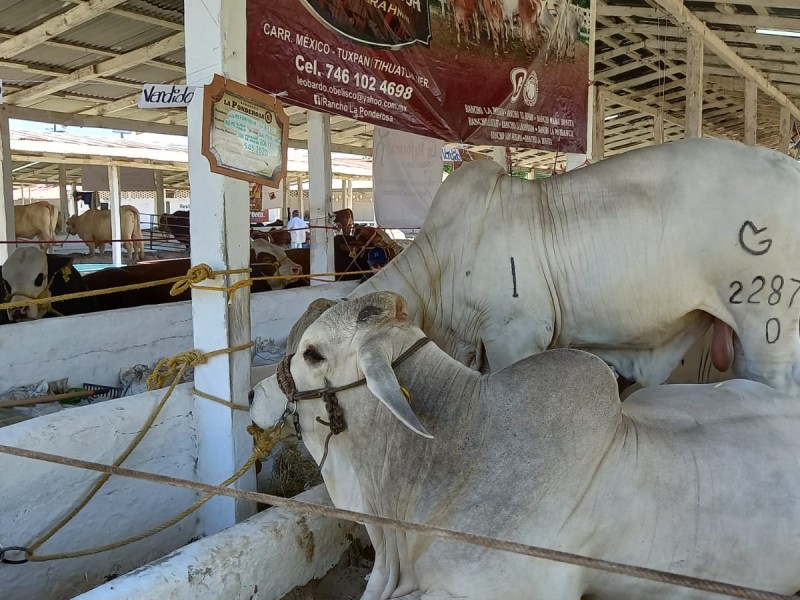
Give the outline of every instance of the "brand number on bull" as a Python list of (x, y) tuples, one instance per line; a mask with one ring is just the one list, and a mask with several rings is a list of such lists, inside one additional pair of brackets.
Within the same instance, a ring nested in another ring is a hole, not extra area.
[(763, 299), (769, 306), (777, 306), (788, 297), (788, 307), (792, 307), (800, 289), (800, 280), (792, 278), (788, 280), (796, 285), (790, 297), (788, 291), (784, 294), (784, 289), (787, 279), (780, 275), (776, 275), (771, 278), (767, 288), (767, 280), (764, 276), (758, 275), (751, 280), (748, 297), (744, 301), (741, 296), (745, 291), (745, 285), (740, 281), (736, 280), (731, 282), (729, 287), (732, 292), (729, 298), (729, 304), (761, 304)]

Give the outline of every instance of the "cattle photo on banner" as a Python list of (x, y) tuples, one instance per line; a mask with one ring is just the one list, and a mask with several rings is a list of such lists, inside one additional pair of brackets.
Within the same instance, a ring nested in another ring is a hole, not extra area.
[(343, 115), (372, 124), (455, 142), (525, 147), (572, 153), (586, 153), (589, 57), (588, 40), (589, 0), (247, 0), (247, 83), (282, 97), (289, 103), (318, 111)]
[(373, 134), (373, 191), (375, 218), (378, 225), (385, 228), (408, 229), (420, 228), (428, 213), (434, 196), (442, 181), (442, 141), (375, 126)]

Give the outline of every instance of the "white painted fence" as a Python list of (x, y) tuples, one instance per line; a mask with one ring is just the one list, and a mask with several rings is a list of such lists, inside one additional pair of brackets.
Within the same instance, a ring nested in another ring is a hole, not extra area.
[[(119, 371), (140, 364), (154, 365), (159, 359), (193, 348), (191, 302), (176, 303), (46, 319), (40, 321), (4, 325), (0, 330), (0, 393), (17, 386), (32, 384), (42, 380), (53, 381), (69, 376), (71, 386), (78, 387), (85, 383), (119, 386)], [(254, 294), (251, 298), (252, 339), (259, 341), (260, 351), (256, 358), (282, 351), (288, 332), (310, 302), (317, 297), (342, 298), (358, 285), (353, 281)], [(207, 352), (217, 348), (200, 348)]]
[[(163, 390), (67, 410), (0, 428), (0, 444), (19, 447), (108, 464), (115, 460), (141, 428), (153, 407), (162, 397)], [(197, 518), (193, 515), (162, 532), (129, 546), (86, 557), (15, 565), (0, 564), (0, 589), (3, 600), (59, 600), (69, 598), (182, 546), (199, 533)], [(80, 501), (101, 474), (79, 469), (0, 454), (0, 546), (26, 546), (39, 537)], [(142, 532), (179, 513), (197, 498), (196, 492), (127, 478), (112, 477), (90, 503), (63, 529), (41, 547), (38, 554), (61, 553), (89, 548), (117, 541)], [(189, 385), (185, 384), (176, 389), (153, 426), (125, 463), (126, 467), (195, 480), (197, 448), (194, 432), (193, 401)]]
[[(259, 513), (247, 520), (219, 533), (195, 542), (162, 559), (79, 596), (78, 600), (132, 600), (155, 599), (186, 600), (248, 600), (254, 598), (261, 600), (278, 600), (294, 588), (322, 576), (336, 564), (350, 543), (348, 535), (369, 543), (364, 528), (351, 522), (335, 520), (315, 515), (305, 515), (277, 507)], [(331, 504), (323, 485), (295, 497), (302, 501)]]

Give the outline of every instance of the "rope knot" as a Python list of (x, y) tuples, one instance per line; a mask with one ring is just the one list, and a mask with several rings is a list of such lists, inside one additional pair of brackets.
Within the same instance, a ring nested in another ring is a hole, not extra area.
[(181, 352), (172, 357), (159, 360), (153, 372), (147, 377), (146, 381), (147, 389), (152, 390), (161, 388), (165, 386), (167, 382), (175, 373), (180, 368), (193, 367), (205, 363), (207, 359), (207, 355), (197, 350), (193, 349), (188, 351)]
[(253, 423), (246, 428), (248, 433), (254, 438), (254, 451), (262, 459), (266, 459), (269, 455), (279, 440), (281, 435), (281, 427), (277, 426), (264, 430)]
[(176, 296), (181, 294), (189, 289), (193, 285), (214, 277), (214, 272), (209, 265), (203, 263), (193, 266), (188, 270), (185, 278), (174, 283), (170, 291), (170, 296)]

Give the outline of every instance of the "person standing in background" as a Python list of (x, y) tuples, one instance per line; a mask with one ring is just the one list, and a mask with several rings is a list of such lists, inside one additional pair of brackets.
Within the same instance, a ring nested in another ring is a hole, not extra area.
[(301, 248), (306, 238), (306, 234), (308, 227), (306, 223), (299, 215), (299, 211), (296, 209), (292, 211), (292, 217), (287, 224), (287, 228), (290, 232), (291, 238), (291, 248)]

